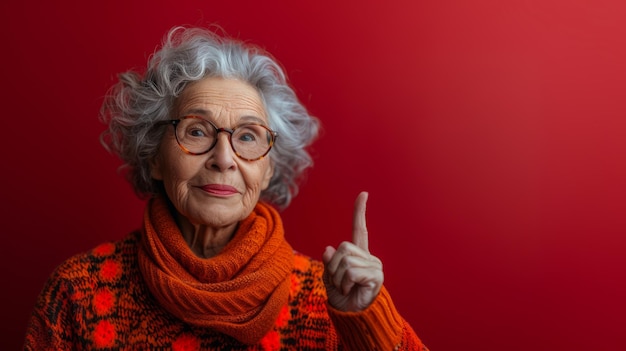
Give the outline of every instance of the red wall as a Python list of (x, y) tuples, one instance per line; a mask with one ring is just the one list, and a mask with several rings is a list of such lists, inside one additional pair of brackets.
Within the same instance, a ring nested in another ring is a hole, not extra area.
[(274, 6), (223, 1), (134, 2), (115, 0), (103, 2), (69, 1), (63, 6), (47, 1), (0, 4), (3, 133), (0, 142), (2, 157), (2, 253), (4, 309), (0, 324), (2, 349), (19, 349), (34, 300), (51, 270), (64, 259), (106, 240), (119, 238), (139, 226), (143, 205), (114, 170), (119, 163), (102, 149), (97, 138), (103, 127), (96, 118), (103, 95), (119, 71), (141, 66), (171, 25), (218, 23), (229, 33), (266, 47), (283, 63), (301, 99), (323, 122), (325, 130), (314, 149), (316, 163), (293, 206), (284, 212), (288, 238), (301, 251), (320, 258), (324, 246), (349, 238), (353, 200), (361, 189), (370, 191), (368, 218), (372, 252), (382, 258), (386, 268), (386, 283), (402, 313), (432, 350), (619, 350), (626, 344), (626, 137), (626, 4), (622, 1), (562, 0), (386, 1), (384, 6), (358, 1), (277, 1)]

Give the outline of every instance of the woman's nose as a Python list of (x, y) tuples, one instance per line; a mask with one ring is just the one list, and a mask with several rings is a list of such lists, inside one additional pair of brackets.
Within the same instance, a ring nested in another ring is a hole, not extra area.
[(216, 145), (214, 147), (210, 152), (210, 156), (207, 162), (211, 168), (216, 169), (220, 171), (224, 171), (236, 167), (235, 159), (236, 155), (231, 145), (230, 140), (230, 134), (225, 132), (223, 133), (218, 133)]

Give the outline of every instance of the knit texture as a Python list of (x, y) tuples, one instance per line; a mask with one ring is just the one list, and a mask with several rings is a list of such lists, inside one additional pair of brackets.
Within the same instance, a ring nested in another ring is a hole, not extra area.
[(140, 268), (149, 289), (163, 307), (181, 320), (193, 325), (217, 330), (248, 344), (255, 344), (271, 329), (289, 294), (289, 276), (293, 269), (293, 250), (284, 238), (282, 223), (276, 210), (266, 204), (258, 203), (251, 214), (241, 222), (232, 239), (217, 256), (207, 260), (194, 255), (182, 235), (172, 216), (165, 200), (161, 196), (150, 200), (144, 218), (144, 234), (139, 253)]
[(163, 350), (186, 351), (198, 350), (233, 351), (245, 350), (268, 351), (306, 350), (311, 351), (334, 350), (426, 350), (412, 329), (397, 312), (385, 288), (367, 310), (357, 313), (348, 313), (337, 311), (328, 305), (322, 277), (324, 264), (299, 253), (294, 253), (287, 281), (288, 292), (274, 320), (263, 337), (252, 345), (216, 329), (187, 322), (171, 313), (152, 293), (139, 267), (139, 251), (142, 247), (142, 232), (138, 231), (117, 242), (103, 244), (88, 252), (74, 256), (63, 263), (52, 274), (38, 298), (26, 334), (24, 350)]

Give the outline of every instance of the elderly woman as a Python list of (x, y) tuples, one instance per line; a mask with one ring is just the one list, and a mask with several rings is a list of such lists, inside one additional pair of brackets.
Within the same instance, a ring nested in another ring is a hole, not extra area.
[(109, 127), (103, 135), (103, 144), (124, 161), (128, 178), (139, 195), (149, 198), (141, 229), (116, 242), (103, 244), (90, 251), (70, 258), (56, 269), (38, 298), (25, 340), (25, 350), (114, 349), (154, 350), (425, 350), (409, 324), (398, 313), (383, 285), (382, 262), (369, 253), (365, 216), (366, 192), (358, 195), (355, 205), (353, 240), (325, 250), (322, 263), (293, 250), (285, 239), (280, 216), (275, 208), (285, 208), (296, 194), (298, 178), (312, 163), (306, 149), (318, 132), (318, 121), (309, 115), (287, 83), (281, 67), (264, 51), (203, 29), (178, 27), (169, 32), (163, 45), (150, 60), (145, 74), (123, 73), (103, 104), (102, 117)]

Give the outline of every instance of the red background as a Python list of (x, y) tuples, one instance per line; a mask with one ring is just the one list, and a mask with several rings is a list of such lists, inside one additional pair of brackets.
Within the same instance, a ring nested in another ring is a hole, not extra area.
[(166, 31), (175, 24), (218, 24), (231, 34), (267, 48), (282, 62), (300, 98), (324, 124), (324, 132), (313, 150), (316, 163), (294, 204), (284, 214), (288, 238), (296, 249), (319, 258), (325, 245), (349, 239), (353, 201), (360, 190), (369, 190), (368, 218), (371, 250), (386, 263), (386, 283), (400, 311), (432, 350), (623, 350), (626, 346), (626, 160), (626, 6), (623, 1), (573, 0), (383, 1), (384, 5), (355, 1), (278, 1), (268, 5), (263, 2), (168, 1), (135, 2), (116, 0), (103, 2), (75, 1), (4, 2), (0, 5), (2, 101), (2, 218), (3, 316), (0, 322), (2, 349), (19, 349), (34, 300), (52, 269), (69, 256), (107, 240), (120, 238), (140, 224), (143, 206), (116, 171), (119, 162), (99, 145), (98, 136), (104, 127), (96, 120), (102, 97), (119, 72), (144, 65)]

